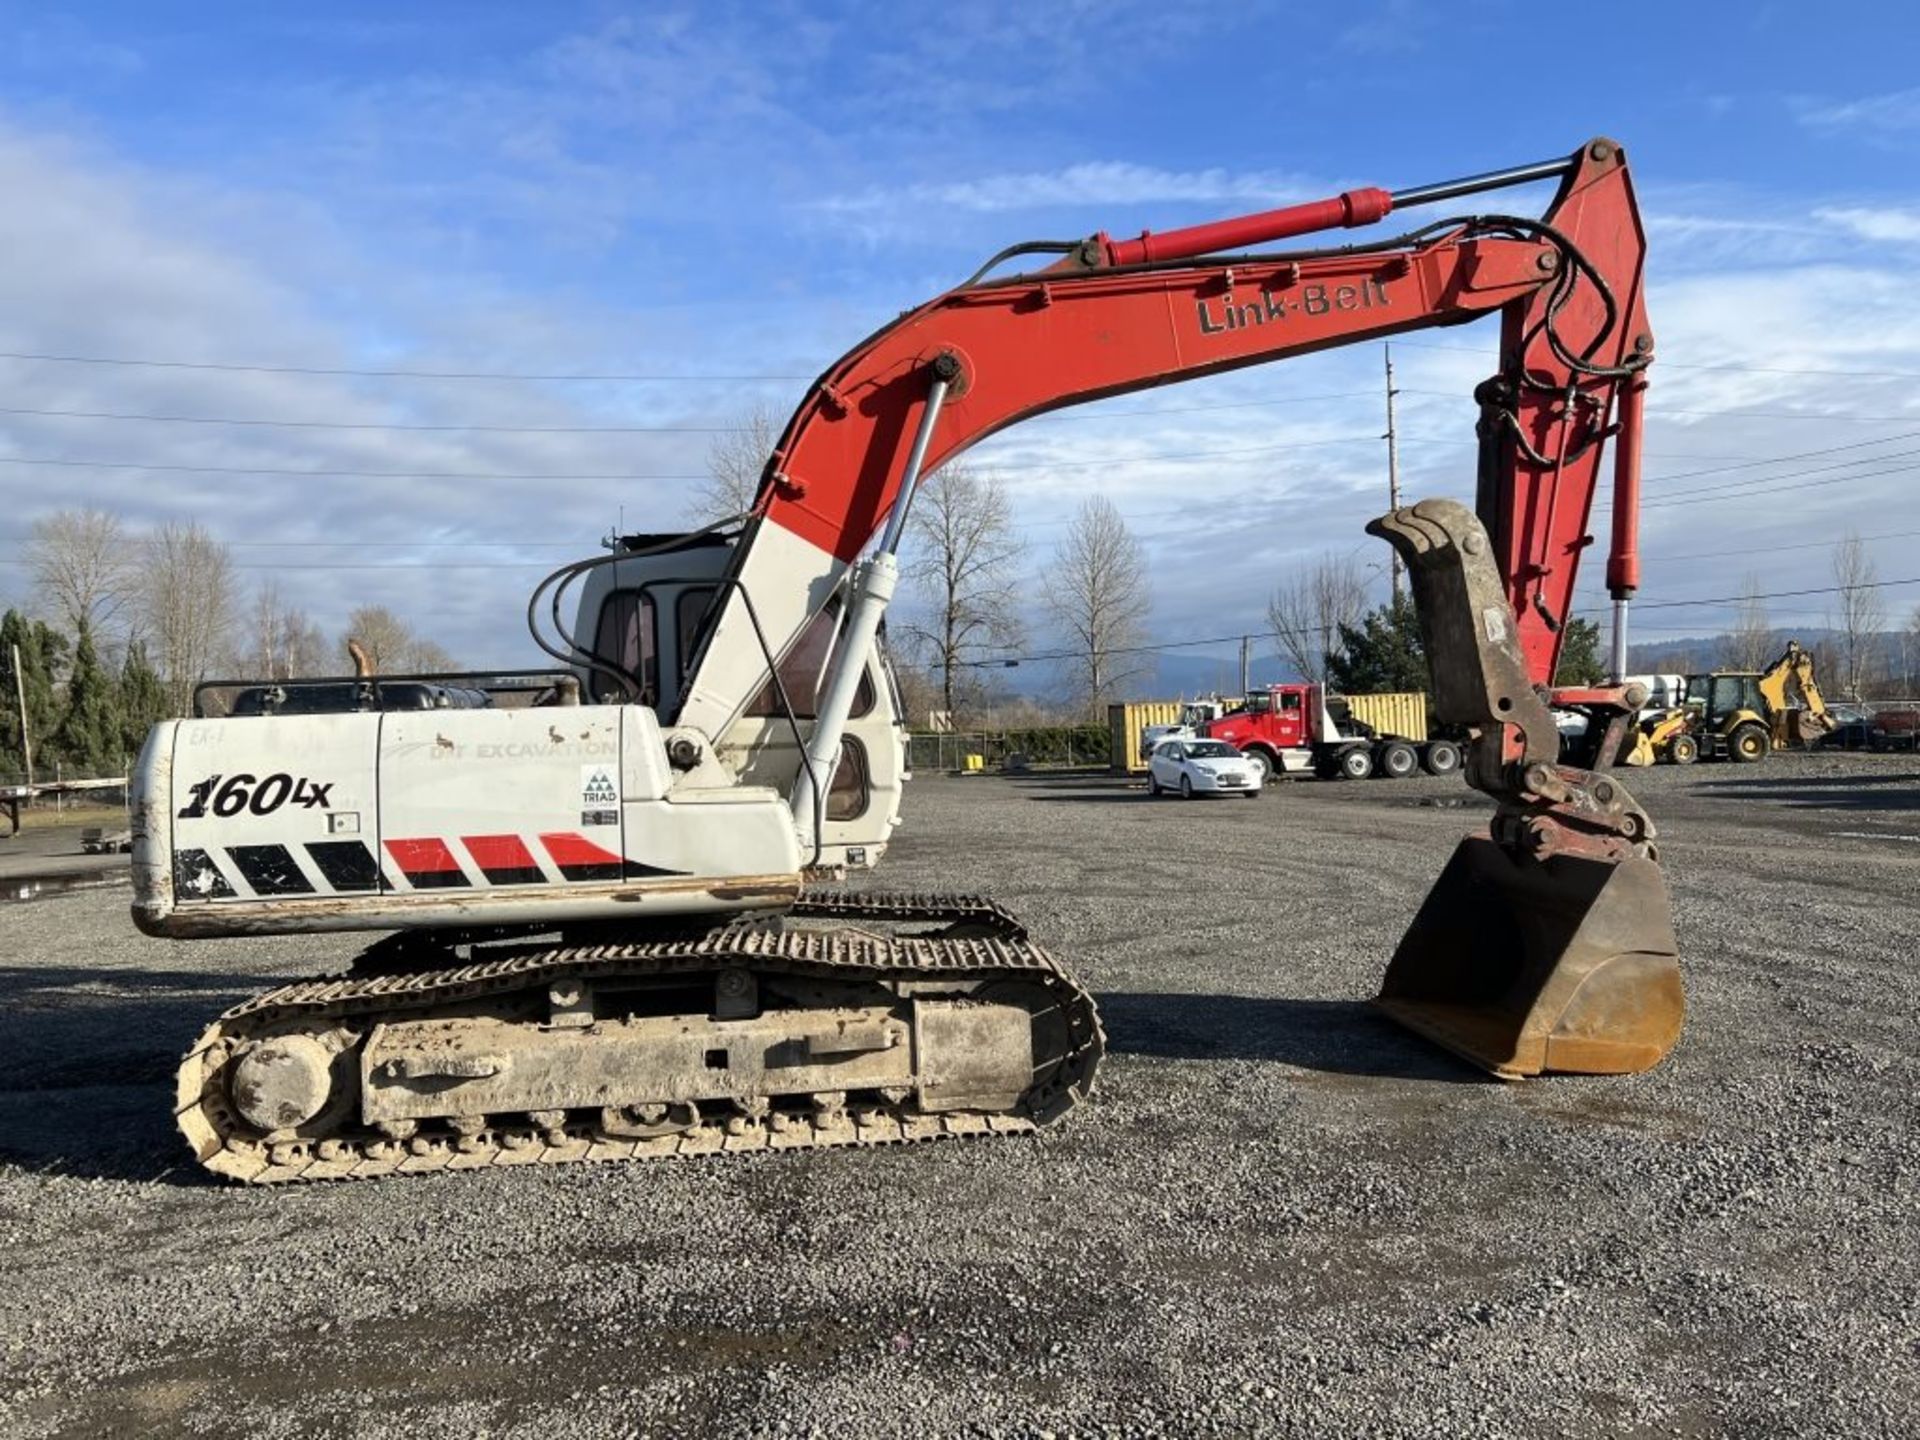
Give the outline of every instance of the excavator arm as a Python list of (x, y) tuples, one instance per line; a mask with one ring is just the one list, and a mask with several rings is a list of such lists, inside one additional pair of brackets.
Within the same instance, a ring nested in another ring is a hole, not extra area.
[[(1817, 683), (1813, 657), (1795, 641), (1789, 641), (1786, 650), (1759, 678), (1758, 687), (1768, 707), (1768, 718), (1775, 748), (1783, 748), (1794, 743), (1809, 743), (1819, 735), (1832, 731), (1837, 726)], [(1804, 710), (1792, 706), (1790, 691), (1797, 691), (1804, 704)]]
[[(1654, 860), (1652, 823), (1615, 777), (1561, 764), (1548, 702), (1609, 439), (1617, 447), (1607, 585), (1615, 603), (1614, 675), (1625, 669), (1625, 609), (1639, 581), (1636, 545), (1641, 415), (1654, 342), (1643, 309), (1644, 236), (1623, 151), (1599, 138), (1564, 159), (1391, 194), (1377, 189), (1164, 234), (1013, 247), (971, 280), (904, 314), (834, 363), (809, 390), (769, 458), (753, 512), (703, 634), (674, 725), (710, 739), (724, 733), (813, 615), (838, 600), (840, 637), (791, 799), (800, 834), (818, 836), (819, 804), (839, 757), (841, 726), (897, 578), (895, 555), (918, 480), (970, 446), (1018, 421), (1062, 407), (1297, 355), (1500, 314), (1499, 368), (1477, 391), (1479, 451), (1473, 510), (1450, 501), (1425, 501), (1371, 525), (1408, 559), (1435, 682), (1437, 719), (1470, 731), (1468, 780), (1500, 802), (1488, 834), (1463, 843), (1396, 954), (1380, 1001), (1394, 1016), (1499, 1074), (1645, 1069), (1678, 1038), (1682, 1005), (1665, 887)], [(1279, 251), (1262, 248), (1277, 240), (1548, 177), (1560, 185), (1543, 217), (1471, 212), (1373, 243)], [(1605, 720), (1599, 757), (1613, 756), (1638, 697), (1618, 685), (1565, 694)], [(996, 276), (995, 262), (1035, 251), (1059, 256), (1045, 269)]]
[[(1597, 139), (1569, 158), (1391, 195), (1379, 189), (1123, 243), (1095, 235), (1040, 272), (977, 278), (911, 310), (842, 357), (813, 384), (769, 457), (749, 534), (736, 551), (735, 574), (761, 621), (756, 635), (746, 598), (731, 589), (707, 631), (677, 722), (716, 735), (756, 694), (767, 673), (762, 642), (783, 652), (828, 599), (898, 505), (916, 439), (923, 444), (917, 478), (1017, 421), (1071, 405), (1330, 348), (1502, 314), (1500, 372), (1480, 388), (1482, 450), (1475, 501), (1512, 609), (1529, 676), (1548, 684), (1559, 649), (1609, 437), (1620, 437), (1609, 586), (1621, 601), (1639, 584), (1635, 537), (1642, 374), (1653, 353), (1641, 295), (1645, 244), (1624, 155), (1615, 143)], [(1282, 253), (1222, 252), (1340, 223), (1359, 224), (1404, 208), (1558, 175), (1561, 189), (1541, 219), (1482, 214), (1441, 221), (1384, 242)]]

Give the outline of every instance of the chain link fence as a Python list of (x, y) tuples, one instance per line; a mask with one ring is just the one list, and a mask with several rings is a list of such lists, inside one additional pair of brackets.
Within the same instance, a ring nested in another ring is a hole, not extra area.
[(1107, 725), (1082, 725), (1011, 730), (983, 730), (942, 733), (913, 733), (908, 736), (910, 769), (927, 772), (965, 772), (969, 767), (968, 756), (980, 756), (978, 768), (993, 771), (1031, 767), (1072, 768), (1107, 768), (1111, 757)]

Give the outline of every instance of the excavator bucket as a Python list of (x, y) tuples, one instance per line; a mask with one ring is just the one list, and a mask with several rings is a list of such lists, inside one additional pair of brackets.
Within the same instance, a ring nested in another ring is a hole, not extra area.
[(1648, 1070), (1669, 1052), (1682, 1030), (1684, 1007), (1668, 894), (1658, 865), (1638, 856), (1614, 863), (1561, 854), (1544, 861), (1511, 854), (1485, 836), (1463, 839), (1403, 937), (1388, 969), (1377, 1004), (1396, 1021), (1498, 1076), (1513, 1078), (1549, 1073), (1622, 1074)]
[(1684, 1005), (1668, 892), (1653, 854), (1653, 825), (1614, 775), (1558, 765), (1558, 738), (1552, 715), (1529, 680), (1486, 533), (1470, 509), (1451, 501), (1425, 501), (1375, 521), (1367, 529), (1391, 541), (1407, 564), (1434, 681), (1437, 719), (1470, 730), (1466, 778), (1499, 802), (1488, 832), (1463, 839), (1417, 913), (1389, 965), (1377, 1003), (1391, 1018), (1500, 1077), (1515, 1078), (1550, 1073), (1621, 1074), (1647, 1070), (1669, 1053), (1683, 1027)]

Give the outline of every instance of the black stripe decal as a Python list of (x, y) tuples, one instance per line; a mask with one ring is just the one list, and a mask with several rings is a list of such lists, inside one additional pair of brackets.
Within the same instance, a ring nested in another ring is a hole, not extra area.
[(625, 878), (661, 877), (684, 876), (690, 872), (659, 867), (628, 859), (625, 863)]
[(177, 901), (232, 898), (236, 892), (206, 850), (195, 848), (176, 850), (173, 860), (174, 893)]
[(271, 896), (313, 893), (313, 888), (286, 847), (279, 845), (228, 846), (228, 853), (249, 885), (258, 895)]
[(576, 882), (603, 881), (616, 881), (622, 878), (622, 866), (617, 863), (590, 863), (559, 866), (566, 880)]
[(537, 867), (482, 867), (484, 876), (490, 884), (503, 886), (547, 883), (547, 876)]
[(381, 881), (378, 864), (371, 850), (364, 842), (356, 840), (307, 842), (306, 850), (331, 887), (340, 892), (379, 890)]
[(463, 888), (469, 886), (469, 882), (462, 870), (447, 870), (419, 871), (407, 870), (403, 871), (414, 889), (444, 888)]

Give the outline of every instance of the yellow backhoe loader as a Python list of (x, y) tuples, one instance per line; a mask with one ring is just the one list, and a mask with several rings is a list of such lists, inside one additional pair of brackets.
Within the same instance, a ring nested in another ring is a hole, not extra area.
[[(1649, 765), (1659, 760), (1685, 765), (1702, 756), (1751, 763), (1763, 759), (1769, 751), (1807, 744), (1836, 726), (1816, 682), (1812, 654), (1791, 640), (1782, 655), (1763, 672), (1715, 672), (1688, 677), (1685, 702), (1678, 709), (1644, 723), (1631, 738), (1625, 765)], [(1789, 697), (1796, 691), (1802, 703), (1796, 706)]]

